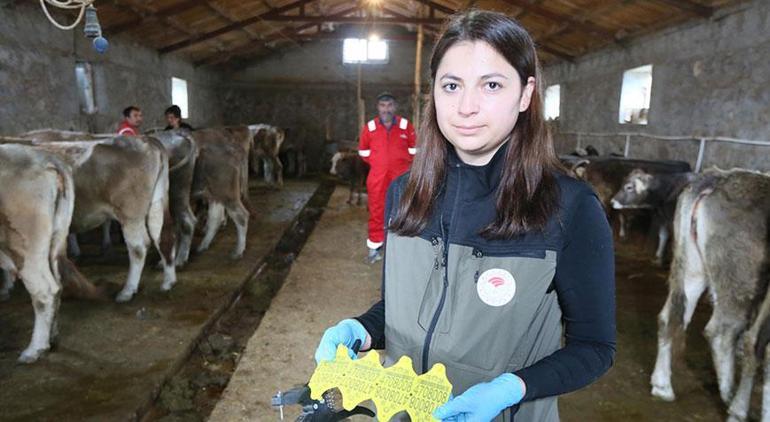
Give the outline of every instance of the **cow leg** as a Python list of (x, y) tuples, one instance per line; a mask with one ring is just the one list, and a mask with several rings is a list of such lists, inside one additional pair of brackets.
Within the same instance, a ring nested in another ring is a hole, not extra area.
[[(730, 420), (743, 421), (747, 419), (753, 385), (754, 378), (759, 365), (758, 358), (758, 354), (767, 346), (764, 344), (757, 344), (760, 340), (760, 333), (767, 329), (767, 324), (770, 323), (770, 294), (766, 294), (757, 314), (749, 330), (744, 333), (742, 341), (742, 368), (740, 381), (728, 409)], [(761, 341), (766, 342), (766, 335), (763, 335)]]
[(658, 265), (662, 265), (666, 246), (670, 237), (670, 233), (667, 224), (663, 221), (659, 227), (658, 234), (658, 246), (655, 254), (655, 258), (654, 263)]
[(73, 258), (77, 258), (81, 255), (81, 251), (79, 247), (77, 236), (75, 233), (70, 233), (67, 238), (68, 248), (68, 255)]
[(619, 235), (620, 239), (626, 239), (627, 237), (627, 222), (625, 216), (623, 212), (618, 212), (617, 215), (618, 215), (619, 227)]
[(10, 299), (10, 293), (13, 288), (15, 280), (9, 271), (0, 268), (0, 278), (2, 282), (2, 287), (0, 287), (0, 301), (6, 301)]
[(220, 227), (225, 217), (224, 214), (224, 206), (222, 203), (213, 201), (209, 203), (208, 212), (204, 237), (198, 247), (196, 252), (201, 253), (207, 250)]
[(275, 179), (279, 188), (281, 188), (284, 186), (283, 175), (283, 165), (279, 157), (277, 155), (272, 157), (273, 165), (273, 170), (275, 175)]
[[(160, 256), (164, 274), (164, 280), (161, 286), (161, 291), (168, 291), (176, 282), (176, 272), (174, 263), (175, 249), (175, 243), (173, 237), (173, 231), (170, 225), (171, 218), (169, 213), (165, 210), (162, 202), (158, 201), (154, 201), (151, 206), (147, 219), (147, 224), (150, 236), (156, 249)], [(164, 227), (164, 220), (166, 220), (166, 227)]]
[(264, 174), (263, 175), (265, 182), (271, 185), (274, 183), (273, 172), (273, 164), (271, 160), (267, 158), (263, 158), (262, 160), (263, 164), (263, 170)]
[[(726, 315), (719, 309), (715, 309), (704, 331), (705, 336), (709, 341), (712, 353), (712, 357), (718, 381), (720, 396), (725, 403), (729, 405), (734, 381), (735, 369), (735, 353), (737, 340), (740, 333), (746, 326), (741, 317)], [(747, 380), (749, 384), (753, 383), (753, 373), (756, 372), (756, 360), (751, 365), (751, 379)], [(749, 386), (749, 393), (752, 388)]]
[(230, 256), (233, 259), (240, 259), (242, 256), (246, 246), (246, 242), (249, 214), (244, 205), (239, 201), (232, 201), (227, 204), (226, 208), (228, 216), (232, 219), (236, 227), (237, 233), (237, 243), (235, 248), (232, 252)]
[(102, 254), (108, 254), (112, 249), (111, 229), (112, 225), (112, 220), (108, 219), (105, 223), (103, 223), (101, 227), (102, 231), (102, 237), (101, 246)]
[(116, 298), (116, 302), (127, 302), (131, 300), (133, 296), (137, 291), (141, 275), (144, 267), (147, 250), (150, 240), (143, 221), (133, 221), (122, 224), (122, 230), (128, 251), (130, 264), (127, 279), (123, 288)]
[(191, 209), (188, 206), (185, 211), (181, 212), (178, 218), (178, 237), (177, 252), (175, 264), (180, 267), (186, 264), (188, 260), (194, 232), (197, 221)]
[(32, 338), (30, 344), (21, 354), (18, 361), (24, 363), (31, 363), (36, 361), (46, 350), (50, 349), (51, 336), (55, 331), (55, 317), (58, 310), (61, 287), (51, 272), (51, 268), (47, 259), (40, 259), (39, 262), (28, 262), (24, 269), (20, 272), (20, 276), (31, 297), (35, 316)]
[(770, 422), (770, 344), (767, 344), (764, 349), (764, 379), (762, 399), (762, 411), (761, 422)]
[(684, 263), (680, 258), (674, 262), (669, 279), (669, 294), (666, 302), (658, 317), (659, 328), (658, 335), (658, 351), (654, 370), (651, 379), (652, 389), (651, 394), (664, 400), (673, 401), (675, 396), (671, 382), (671, 372), (673, 348), (673, 344), (686, 329), (690, 322), (698, 301), (705, 289), (706, 285), (699, 259), (691, 255), (684, 257)]

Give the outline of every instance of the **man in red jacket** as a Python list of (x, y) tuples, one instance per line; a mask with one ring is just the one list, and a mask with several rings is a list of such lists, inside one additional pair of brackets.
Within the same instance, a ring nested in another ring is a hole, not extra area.
[(368, 203), (369, 215), (367, 246), (369, 250), (368, 257), (368, 262), (373, 263), (383, 258), (380, 251), (384, 238), (384, 212), (387, 189), (391, 182), (409, 169), (416, 151), (415, 130), (411, 123), (401, 116), (395, 115), (396, 107), (396, 99), (392, 94), (385, 92), (377, 97), (378, 117), (370, 121), (363, 127), (359, 140), (359, 154), (366, 163), (370, 165), (370, 170), (367, 180)]
[(118, 135), (135, 136), (140, 135), (139, 128), (143, 121), (142, 110), (135, 106), (130, 106), (123, 110), (124, 120), (120, 124), (118, 128)]

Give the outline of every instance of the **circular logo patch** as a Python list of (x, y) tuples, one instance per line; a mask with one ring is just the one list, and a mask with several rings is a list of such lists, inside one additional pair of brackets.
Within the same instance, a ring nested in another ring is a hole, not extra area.
[(477, 292), (479, 297), (485, 304), (496, 307), (502, 306), (510, 302), (514, 297), (516, 290), (516, 283), (514, 278), (511, 273), (503, 269), (490, 269), (481, 274), (477, 283)]

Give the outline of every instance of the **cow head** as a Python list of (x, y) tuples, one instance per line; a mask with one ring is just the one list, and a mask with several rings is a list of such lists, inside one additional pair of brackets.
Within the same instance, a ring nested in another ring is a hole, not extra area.
[(613, 209), (648, 208), (652, 206), (648, 203), (653, 177), (654, 176), (640, 169), (634, 169), (625, 179), (619, 191), (612, 198), (611, 202)]

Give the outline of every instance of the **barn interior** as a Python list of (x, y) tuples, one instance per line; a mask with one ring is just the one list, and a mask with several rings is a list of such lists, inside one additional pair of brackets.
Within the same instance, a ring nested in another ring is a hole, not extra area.
[[(389, 91), (397, 100), (397, 112), (420, 130), (426, 101), (431, 92), (431, 53), (451, 14), (474, 8), (501, 12), (518, 20), (535, 41), (543, 78), (537, 83), (544, 100), (544, 114), (557, 152), (574, 174), (590, 182), (592, 148), (601, 158), (683, 164), (696, 176), (714, 167), (770, 173), (770, 1), (759, 0), (95, 0), (99, 36), (110, 43), (105, 52), (82, 29), (93, 21), (92, 8), (73, 30), (55, 27), (76, 22), (80, 9), (57, 7), (82, 0), (0, 0), (0, 145), (18, 142), (32, 131), (44, 129), (93, 134), (117, 134), (126, 106), (140, 107), (144, 117), (141, 133), (166, 126), (167, 107), (179, 104), (182, 118), (196, 129), (269, 125), (286, 134), (275, 156), (282, 160), (284, 182), (279, 184), (268, 161), (247, 164), (244, 201), (250, 217), (244, 255), (235, 261), (230, 256), (238, 231), (231, 214), (208, 251), (192, 252), (189, 263), (177, 269), (177, 283), (170, 292), (161, 291), (164, 273), (151, 267), (161, 258), (151, 250), (138, 292), (128, 304), (113, 301), (128, 273), (129, 256), (119, 224), (112, 224), (113, 248), (103, 251), (99, 229), (78, 235), (83, 253), (74, 261), (80, 271), (104, 293), (104, 299), (63, 297), (58, 313), (58, 336), (50, 351), (29, 365), (16, 363), (34, 328), (29, 295), (19, 282), (0, 307), (0, 420), (63, 420), (222, 421), (295, 419), (302, 408), (270, 406), (272, 394), (307, 382), (315, 367), (314, 350), (326, 328), (365, 311), (380, 298), (382, 262), (367, 264), (367, 204), (348, 200), (349, 183), (329, 173), (335, 153), (357, 149), (362, 128), (377, 115), (377, 95)], [(617, 333), (617, 355), (608, 374), (586, 388), (560, 397), (559, 414), (566, 421), (725, 420), (730, 411), (720, 392), (709, 343), (702, 333), (713, 311), (709, 294), (700, 299), (673, 368), (676, 398), (673, 402), (650, 395), (650, 381), (658, 350), (658, 314), (666, 301), (674, 246), (667, 247), (660, 262), (655, 262), (658, 231), (654, 214), (640, 209), (627, 211), (628, 233), (621, 237), (622, 224), (609, 202), (617, 186), (605, 203), (614, 232)], [(766, 420), (762, 409), (762, 374), (756, 380), (747, 420)], [(192, 201), (200, 223), (192, 242), (194, 251), (214, 214)], [(5, 246), (0, 217), (0, 259)], [(758, 308), (744, 310), (752, 318)]]

